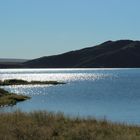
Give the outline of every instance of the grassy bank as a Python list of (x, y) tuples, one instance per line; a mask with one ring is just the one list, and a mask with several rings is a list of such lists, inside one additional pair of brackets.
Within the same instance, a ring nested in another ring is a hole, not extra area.
[(50, 84), (54, 85), (61, 84), (66, 84), (62, 82), (52, 81), (30, 81), (30, 82), (25, 80), (17, 79), (7, 79), (9, 80), (0, 81), (0, 86), (16, 85), (33, 85), (37, 84), (41, 85)]
[[(20, 101), (24, 101), (25, 100), (30, 98), (28, 96), (18, 95), (13, 93), (9, 93), (9, 92), (2, 89), (0, 89), (0, 106), (9, 105), (13, 105)], [(0, 86), (4, 86), (15, 85), (38, 85), (36, 84), (41, 85), (45, 85), (49, 84), (53, 85), (62, 84), (66, 84), (62, 82), (52, 81), (29, 81), (31, 82), (19, 79), (7, 79), (9, 80), (0, 81)]]
[(105, 120), (101, 121), (98, 121), (94, 119), (84, 119), (76, 118), (72, 119), (68, 117), (66, 117), (62, 114), (56, 114), (44, 112), (23, 113), (19, 111), (12, 113), (4, 113), (0, 114), (0, 136), (1, 140), (140, 140), (140, 127), (123, 125), (124, 124), (114, 124)]
[(9, 93), (9, 92), (3, 89), (0, 89), (0, 106), (9, 105), (13, 105), (17, 103), (18, 102), (26, 100), (30, 98), (30, 97), (22, 95), (18, 95), (13, 93)]

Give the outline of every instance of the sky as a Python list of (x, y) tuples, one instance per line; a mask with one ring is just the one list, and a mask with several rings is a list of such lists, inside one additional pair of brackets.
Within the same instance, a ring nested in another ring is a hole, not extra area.
[(140, 40), (140, 0), (0, 0), (0, 58), (14, 58), (31, 59), (35, 58), (63, 53), (68, 51), (75, 50), (96, 45), (104, 42), (108, 40), (130, 39), (135, 40)]

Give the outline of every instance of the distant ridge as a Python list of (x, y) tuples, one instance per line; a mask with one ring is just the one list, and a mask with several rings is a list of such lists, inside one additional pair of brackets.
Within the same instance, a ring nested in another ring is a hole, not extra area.
[(80, 50), (72, 51), (58, 55), (50, 56), (43, 57), (29, 61), (23, 63), (23, 67), (34, 68), (127, 68), (131, 67), (130, 68), (140, 67), (140, 41), (126, 40), (120, 40), (116, 41), (108, 41), (96, 46), (91, 47), (82, 49)]
[(29, 60), (23, 59), (16, 59), (10, 58), (12, 59), (8, 58), (0, 58), (0, 63), (8, 63), (6, 62), (11, 63), (22, 63), (27, 61)]
[(140, 68), (140, 41), (126, 40), (119, 40), (115, 41), (107, 41), (101, 44), (94, 46), (64, 53), (59, 55), (47, 56), (27, 61), (19, 62), (0, 62), (0, 68)]
[(4, 58), (0, 58), (0, 68), (22, 68), (22, 63), (26, 62), (27, 61), (29, 60), (23, 59), (16, 59)]

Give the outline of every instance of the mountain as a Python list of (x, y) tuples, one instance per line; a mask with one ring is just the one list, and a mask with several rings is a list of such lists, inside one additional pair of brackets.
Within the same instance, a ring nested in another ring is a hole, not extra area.
[(140, 41), (126, 40), (120, 40), (116, 41), (107, 41), (101, 44), (91, 47), (86, 48), (79, 50), (72, 51), (65, 53), (57, 55), (49, 56), (47, 56), (31, 60), (15, 59), (0, 59), (0, 68), (130, 68), (135, 68), (140, 67)]
[(132, 68), (136, 67), (140, 67), (140, 41), (126, 40), (119, 40), (117, 41), (108, 41), (96, 46), (91, 47), (82, 49), (80, 50), (72, 51), (65, 53), (57, 55), (49, 56), (47, 56), (32, 60), (26, 62), (22, 64), (23, 67), (30, 68), (125, 68), (132, 67)]

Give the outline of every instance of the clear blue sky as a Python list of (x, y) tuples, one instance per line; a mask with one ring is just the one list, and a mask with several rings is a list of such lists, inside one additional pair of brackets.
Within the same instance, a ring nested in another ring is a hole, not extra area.
[(103, 42), (109, 40), (128, 39), (139, 40), (140, 34), (140, 0), (1, 0), (0, 3), (0, 58), (36, 58), (41, 56), (45, 56), (82, 48), (95, 45)]

